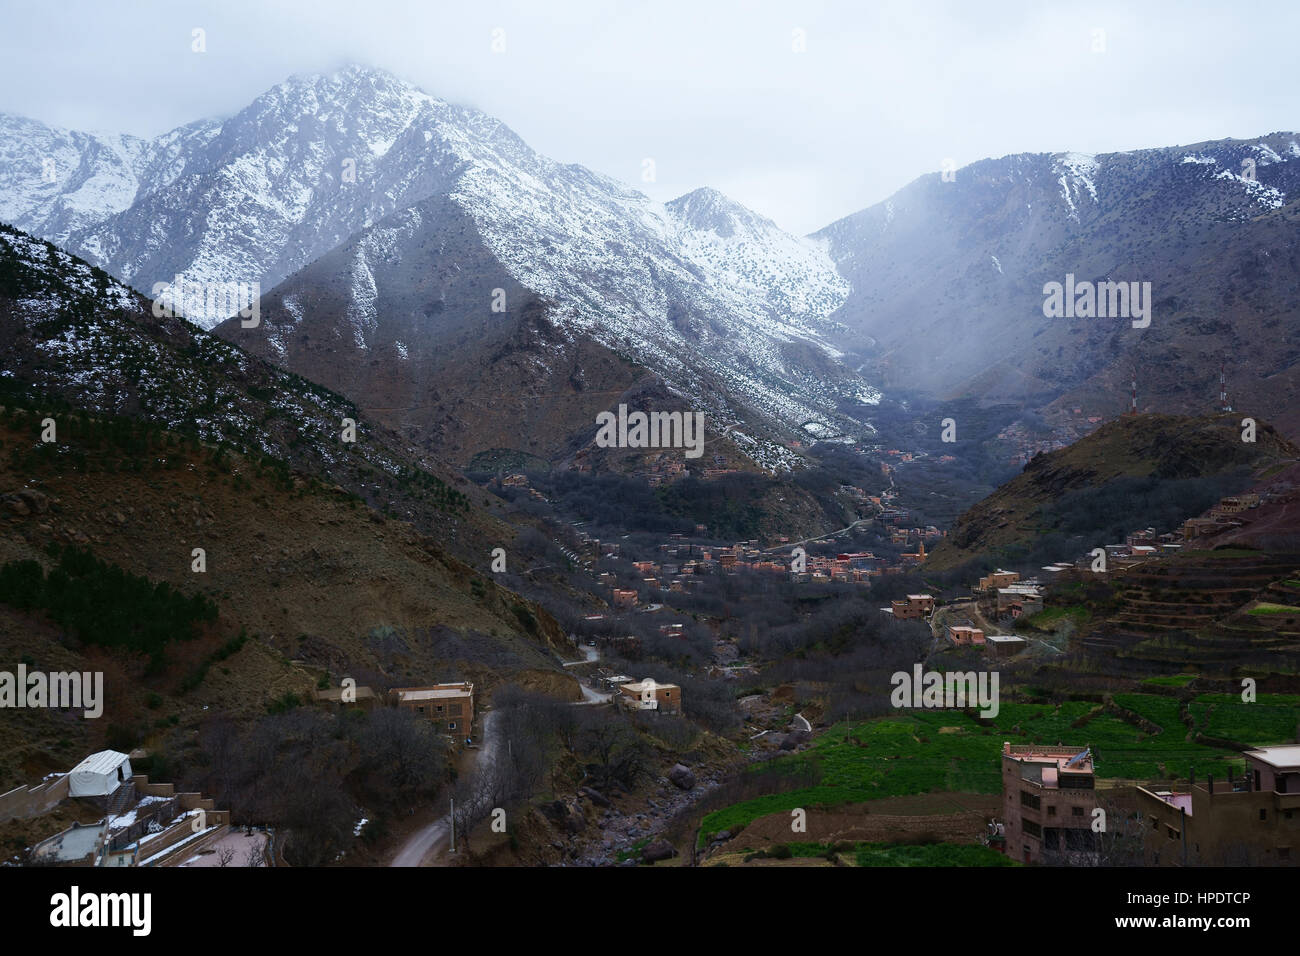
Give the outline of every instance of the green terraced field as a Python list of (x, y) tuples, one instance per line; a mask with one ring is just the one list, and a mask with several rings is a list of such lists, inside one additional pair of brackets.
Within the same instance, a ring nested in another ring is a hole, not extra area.
[[(1230, 764), (1237, 771), (1244, 763), (1234, 752), (1187, 741), (1176, 699), (1155, 694), (1117, 694), (1115, 701), (1165, 729), (1151, 736), (1116, 716), (1100, 713), (1078, 728), (1071, 725), (1098, 707), (1089, 702), (1065, 702), (1058, 705), (1004, 703), (997, 717), (987, 720), (968, 716), (965, 712), (938, 710), (900, 712), (900, 716), (833, 725), (804, 753), (778, 758), (763, 766), (767, 771), (813, 766), (821, 773), (817, 786), (759, 797), (708, 814), (701, 823), (701, 845), (716, 831), (738, 828), (761, 816), (802, 807), (843, 805), (892, 796), (932, 792), (997, 793), (1001, 788), (1000, 761), (1001, 743), (1092, 746), (1099, 778), (1145, 781), (1184, 779), (1190, 774), (1224, 776)], [(1189, 705), (1200, 732), (1257, 746), (1294, 740), (1300, 696), (1262, 695), (1257, 703), (1245, 704), (1233, 695), (1202, 695)]]

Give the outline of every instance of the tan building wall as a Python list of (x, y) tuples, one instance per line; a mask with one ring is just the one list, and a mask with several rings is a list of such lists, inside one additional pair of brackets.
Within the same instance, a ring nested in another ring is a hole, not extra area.
[(1137, 793), (1143, 828), (1143, 852), (1146, 865), (1280, 866), (1300, 864), (1300, 774), (1293, 769), (1273, 767), (1247, 752), (1247, 777), (1233, 781), (1207, 779), (1171, 792), (1139, 787)]
[(70, 777), (65, 773), (57, 779), (32, 786), (20, 786), (0, 796), (0, 823), (13, 819), (24, 819), (40, 815), (52, 809), (69, 796)]
[(1093, 811), (1098, 805), (1095, 779), (1089, 762), (1088, 769), (1060, 770), (1060, 763), (1080, 753), (1085, 747), (1012, 746), (1005, 742), (1002, 759), (1004, 825), (1007, 857), (1025, 863), (1039, 863), (1052, 853), (1089, 853), (1096, 845), (1096, 836), (1092, 831)]
[[(397, 706), (412, 711), (434, 723), (444, 732), (458, 737), (469, 736), (472, 729), (474, 716), (473, 683), (466, 682), (458, 684), (431, 685), (426, 687), (402, 688), (394, 689), (393, 693), (397, 696)], [(444, 696), (417, 696), (421, 691), (449, 691)]]
[[(664, 714), (678, 714), (682, 712), (682, 693), (679, 686), (671, 684), (656, 684), (654, 690), (655, 710)], [(619, 691), (622, 703), (626, 706), (636, 708), (641, 703), (643, 682), (619, 684)]]

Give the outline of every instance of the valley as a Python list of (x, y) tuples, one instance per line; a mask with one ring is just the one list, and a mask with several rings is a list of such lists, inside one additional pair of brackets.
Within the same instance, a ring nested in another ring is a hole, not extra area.
[[(356, 65), (287, 78), (235, 111), (150, 138), (75, 132), (0, 113), (0, 188), (0, 649), (22, 673), (103, 675), (104, 718), (0, 704), (0, 855), (12, 866), (227, 866), (241, 828), (250, 868), (776, 867), (1287, 865), (1300, 693), (1300, 404), (1295, 397), (1300, 147), (1293, 132), (1116, 153), (1021, 153), (922, 176), (887, 199), (801, 237), (709, 186), (661, 202), (607, 175), (547, 158), (488, 113), (441, 99), (382, 69)], [(1176, 861), (1147, 831), (1199, 800), (1248, 803), (1268, 828), (1224, 823), (1206, 805)], [(165, 298), (164, 282), (192, 290), (257, 289), (256, 321), (217, 294)]]

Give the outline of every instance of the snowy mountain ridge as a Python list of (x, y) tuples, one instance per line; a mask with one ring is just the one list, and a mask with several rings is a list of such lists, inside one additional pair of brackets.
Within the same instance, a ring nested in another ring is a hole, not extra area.
[[(718, 374), (760, 412), (787, 422), (826, 415), (842, 395), (817, 370), (796, 367), (791, 354), (818, 355), (813, 364), (835, 362), (836, 354), (820, 337), (835, 328), (828, 318), (850, 291), (820, 244), (793, 236), (714, 190), (700, 189), (665, 205), (582, 166), (559, 164), (535, 152), (507, 127), (483, 113), (444, 102), (382, 71), (353, 66), (330, 75), (291, 76), (227, 120), (196, 123), (150, 141), (56, 131), (30, 121), (0, 115), (0, 139), (22, 166), (10, 171), (0, 218), (65, 246), (141, 291), (179, 276), (185, 283), (259, 282), (265, 292), (354, 235), (430, 197), (447, 196), (470, 214), (480, 234), (513, 279), (555, 304), (554, 323), (568, 335), (586, 334), (652, 368), (686, 395), (705, 387), (701, 373)], [(358, 334), (364, 343), (376, 296), (360, 263), (356, 270)], [(39, 180), (44, 156), (76, 172), (52, 183)], [(190, 313), (191, 320), (209, 329), (228, 316)], [(858, 380), (847, 395), (871, 388)]]

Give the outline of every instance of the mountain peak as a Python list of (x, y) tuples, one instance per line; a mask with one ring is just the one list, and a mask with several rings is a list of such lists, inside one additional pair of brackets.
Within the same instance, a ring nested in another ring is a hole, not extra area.
[(713, 232), (723, 238), (731, 238), (741, 231), (756, 232), (777, 229), (775, 223), (758, 214), (714, 188), (705, 186), (698, 188), (666, 203), (666, 207), (675, 218), (697, 230)]

